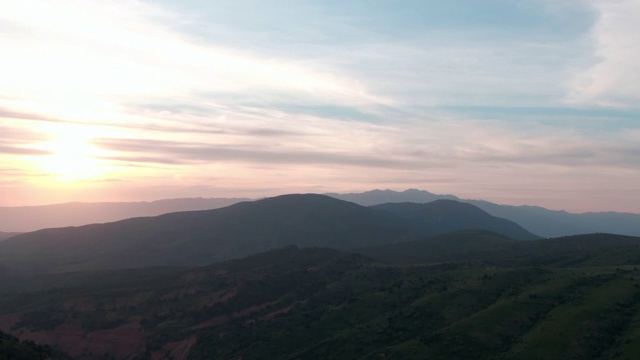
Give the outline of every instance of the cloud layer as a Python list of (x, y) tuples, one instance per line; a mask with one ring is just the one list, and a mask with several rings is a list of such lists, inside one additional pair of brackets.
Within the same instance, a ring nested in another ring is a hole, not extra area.
[(640, 132), (638, 101), (640, 73), (634, 62), (640, 55), (640, 40), (635, 22), (640, 9), (638, 1), (624, 0), (553, 2), (547, 1), (425, 2), (359, 1), (340, 3), (247, 1), (243, 2), (49, 1), (27, 0), (0, 5), (0, 46), (7, 50), (0, 59), (0, 165), (5, 206), (75, 200), (142, 200), (186, 196), (262, 196), (288, 192), (357, 191), (383, 187), (400, 190), (409, 187), (515, 204), (527, 203), (577, 211), (607, 209), (639, 212)]

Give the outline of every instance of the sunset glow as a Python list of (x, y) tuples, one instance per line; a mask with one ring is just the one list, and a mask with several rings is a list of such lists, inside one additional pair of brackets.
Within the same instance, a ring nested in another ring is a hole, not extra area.
[[(216, 197), (238, 196), (257, 197), (292, 192), (349, 192), (383, 188), (398, 190), (414, 188), (511, 204), (528, 204), (575, 211), (610, 210), (640, 212), (640, 141), (636, 135), (640, 130), (640, 73), (635, 60), (640, 55), (639, 2), (635, 0), (545, 2), (541, 1), (502, 1), (447, 3), (436, 1), (356, 3), (346, 6), (323, 2), (266, 2), (213, 3), (162, 1), (59, 1), (27, 0), (0, 4), (0, 138), (0, 206), (111, 199), (136, 201), (189, 196)], [(58, 182), (65, 191), (51, 191)]]

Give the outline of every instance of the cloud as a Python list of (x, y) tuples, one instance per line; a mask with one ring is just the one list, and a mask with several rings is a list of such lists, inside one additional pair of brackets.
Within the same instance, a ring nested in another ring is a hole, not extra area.
[(594, 55), (596, 59), (594, 64), (576, 77), (571, 85), (571, 91), (567, 99), (570, 104), (580, 104), (637, 108), (640, 97), (640, 70), (637, 65), (640, 57), (640, 26), (638, 20), (640, 16), (640, 2), (636, 0), (592, 0), (592, 6), (599, 11), (598, 20), (591, 33), (594, 44)]
[(406, 168), (410, 166), (404, 161), (394, 160), (392, 156), (365, 156), (346, 153), (341, 153), (300, 150), (274, 150), (245, 145), (219, 146), (200, 144), (138, 139), (95, 139), (93, 144), (103, 149), (132, 154), (154, 154), (158, 156), (119, 156), (111, 157), (107, 159), (131, 162), (148, 162), (166, 164), (184, 164), (202, 162), (241, 162), (265, 164), (301, 164), (308, 165), (313, 164), (340, 165), (352, 167), (359, 167)]
[(88, 1), (78, 2), (25, 0), (4, 6), (0, 14), (0, 22), (7, 22), (25, 30), (0, 37), (0, 47), (13, 50), (5, 53), (0, 60), (0, 95), (10, 98), (11, 108), (21, 111), (45, 114), (70, 120), (89, 120), (96, 121), (108, 119), (120, 109), (120, 103), (134, 99), (175, 98), (187, 98), (193, 100), (194, 95), (208, 93), (240, 94), (268, 101), (318, 102), (322, 103), (367, 105), (388, 102), (388, 100), (372, 93), (361, 83), (341, 74), (333, 74), (296, 59), (272, 57), (201, 42), (164, 24), (174, 24), (192, 20), (149, 3), (122, 1)]

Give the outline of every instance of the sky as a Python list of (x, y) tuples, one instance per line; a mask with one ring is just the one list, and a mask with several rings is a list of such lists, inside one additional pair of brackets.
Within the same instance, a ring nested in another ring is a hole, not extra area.
[(259, 197), (290, 193), (358, 192), (375, 189), (419, 189), (506, 204), (527, 204), (575, 212), (640, 210), (640, 0), (349, 0), (215, 0), (100, 1), (96, 0), (0, 0), (0, 206), (34, 205), (73, 201), (139, 201), (185, 197)]

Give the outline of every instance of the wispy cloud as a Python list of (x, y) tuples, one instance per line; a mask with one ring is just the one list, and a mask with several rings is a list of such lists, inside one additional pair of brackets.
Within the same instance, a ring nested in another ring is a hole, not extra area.
[[(637, 2), (629, 0), (577, 1), (459, 1), (356, 1), (348, 2), (250, 1), (234, 2), (91, 0), (81, 2), (24, 0), (0, 4), (0, 48), (7, 49), (0, 58), (0, 165), (16, 199), (93, 196), (104, 193), (117, 198), (148, 196), (207, 196), (219, 190), (236, 196), (294, 191), (358, 191), (380, 186), (426, 188), (432, 191), (523, 202), (545, 194), (545, 204), (558, 204), (573, 187), (588, 194), (604, 187), (607, 179), (623, 193), (638, 190), (631, 180), (639, 178), (637, 105), (640, 79), (634, 61), (640, 57), (636, 27)], [(75, 183), (27, 181), (28, 174), (45, 175), (52, 160), (70, 167), (104, 168), (102, 176)]]
[(640, 56), (640, 26), (638, 20), (640, 16), (640, 2), (633, 0), (593, 0), (592, 4), (599, 12), (598, 20), (591, 33), (594, 43), (595, 63), (576, 77), (572, 85), (572, 90), (567, 100), (574, 104), (592, 104), (607, 106), (619, 106), (633, 108), (637, 108), (640, 97), (640, 72), (638, 68), (638, 60)]

